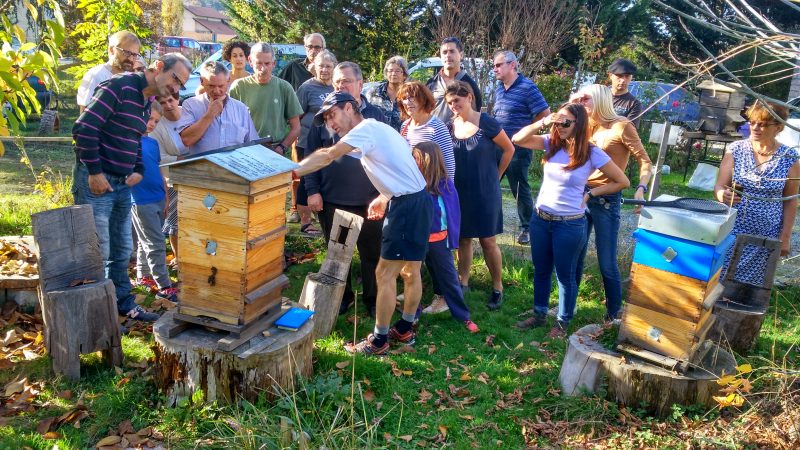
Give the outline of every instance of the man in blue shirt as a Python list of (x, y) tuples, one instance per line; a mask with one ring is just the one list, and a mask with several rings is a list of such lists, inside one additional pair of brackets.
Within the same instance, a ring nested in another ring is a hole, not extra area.
[[(510, 138), (522, 128), (550, 114), (550, 108), (536, 85), (529, 79), (518, 72), (518, 64), (515, 54), (510, 51), (499, 51), (493, 57), (493, 70), (496, 78), (500, 83), (496, 89), (493, 114)], [(516, 199), (521, 231), (517, 239), (520, 244), (527, 245), (530, 241), (528, 229), (530, 219), (533, 212), (533, 204), (528, 177), (528, 171), (532, 158), (532, 150), (515, 146), (515, 152), (506, 174), (511, 190)]]

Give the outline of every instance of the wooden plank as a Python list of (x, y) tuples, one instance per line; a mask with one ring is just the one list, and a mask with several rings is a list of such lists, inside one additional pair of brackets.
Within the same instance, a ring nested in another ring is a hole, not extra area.
[(250, 184), (244, 179), (216, 165), (205, 160), (198, 160), (181, 165), (174, 165), (170, 166), (170, 180), (175, 186), (179, 186), (183, 185), (231, 193), (248, 195), (250, 192)]
[(345, 280), (349, 272), (351, 263), (359, 234), (363, 223), (363, 218), (355, 214), (340, 210), (336, 210), (334, 216), (326, 257), (319, 272), (341, 281)]
[(279, 232), (277, 237), (264, 244), (247, 251), (245, 264), (249, 273), (251, 267), (258, 267), (270, 261), (274, 261), (276, 258), (283, 257), (285, 237), (285, 229), (281, 232)]
[(276, 305), (281, 303), (282, 295), (281, 290), (276, 290), (258, 299), (252, 303), (244, 305), (243, 319), (243, 323), (248, 324), (256, 320)]
[[(178, 209), (180, 218), (193, 220), (199, 225), (207, 221), (234, 226), (238, 226), (243, 229), (247, 226), (248, 216), (248, 207), (247, 196), (186, 186), (179, 186), (178, 197)], [(214, 197), (213, 204), (209, 210), (204, 202), (209, 195)]]
[(241, 330), (242, 326), (238, 322), (238, 320), (232, 321), (231, 318), (223, 315), (213, 316), (204, 316), (193, 314), (199, 311), (196, 311), (191, 308), (186, 308), (179, 304), (178, 312), (176, 312), (174, 316), (175, 320), (187, 322), (216, 329), (237, 333)]
[(279, 186), (290, 186), (292, 182), (291, 172), (283, 172), (285, 173), (278, 174), (274, 176), (258, 180), (250, 184), (248, 192), (248, 195), (255, 196)]
[(280, 275), (280, 276), (268, 282), (254, 290), (246, 294), (245, 297), (247, 303), (252, 303), (261, 298), (276, 290), (281, 290), (289, 285), (289, 279), (284, 275)]
[(252, 250), (261, 246), (265, 245), (274, 240), (283, 237), (287, 234), (287, 229), (284, 225), (280, 227), (262, 235), (256, 237), (248, 240), (246, 244), (248, 250)]
[(253, 239), (259, 236), (266, 234), (275, 229), (285, 226), (285, 195), (280, 195), (258, 203), (249, 205), (248, 222), (247, 220), (248, 232), (248, 239)]
[[(245, 273), (245, 258), (246, 230), (240, 228), (211, 223), (207, 223), (203, 231), (193, 229), (189, 224), (195, 225), (190, 221), (179, 219), (178, 237), (181, 250), (181, 263), (187, 263), (210, 268), (215, 266), (219, 270), (238, 271)], [(208, 240), (214, 241), (217, 245), (216, 254), (212, 255), (205, 252)]]
[(675, 317), (695, 321), (699, 320), (703, 310), (703, 302), (711, 293), (719, 280), (720, 272), (707, 282), (642, 265), (632, 262), (631, 271), (631, 279), (628, 302)]
[(247, 290), (254, 286), (258, 286), (276, 277), (283, 272), (284, 264), (284, 256), (282, 253), (275, 258), (274, 258), (254, 267), (248, 265), (248, 270), (245, 276), (245, 289)]
[(4, 136), (0, 136), (0, 142), (7, 142), (16, 143), (18, 139), (25, 143), (52, 143), (72, 145), (73, 139), (71, 136), (62, 137), (60, 136), (34, 136), (26, 137)]
[(673, 358), (649, 351), (633, 345), (623, 343), (616, 346), (617, 350), (653, 363), (666, 368), (672, 370), (680, 365), (681, 361)]
[[(624, 309), (619, 335), (619, 342), (628, 342), (651, 351), (680, 360), (687, 360), (690, 355), (690, 351), (697, 340), (698, 323), (680, 319), (675, 317), (628, 303)], [(706, 316), (711, 311), (706, 311)]]
[(229, 352), (240, 346), (240, 345), (266, 330), (282, 315), (282, 311), (280, 299), (278, 299), (277, 303), (257, 320), (247, 325), (240, 330), (237, 335), (233, 335), (220, 339), (217, 344), (217, 350)]
[(290, 183), (285, 184), (281, 184), (260, 192), (255, 193), (248, 196), (249, 203), (253, 204), (257, 204), (263, 201), (276, 197), (282, 197), (286, 195), (290, 190)]

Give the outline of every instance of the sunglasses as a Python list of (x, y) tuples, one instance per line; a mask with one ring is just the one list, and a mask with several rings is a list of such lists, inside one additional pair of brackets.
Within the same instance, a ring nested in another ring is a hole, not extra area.
[(569, 127), (577, 121), (574, 119), (563, 119), (563, 121), (561, 122), (556, 123), (556, 125), (560, 126), (562, 128), (567, 128)]
[(771, 121), (767, 122), (757, 122), (751, 121), (749, 123), (752, 129), (753, 128), (757, 128), (755, 127), (764, 128), (774, 125), (778, 125), (778, 122)]
[(175, 72), (172, 72), (171, 75), (175, 81), (180, 86), (180, 90), (185, 90), (186, 88), (184, 84), (181, 80), (176, 74)]
[(120, 47), (113, 47), (116, 49), (122, 52), (125, 57), (126, 58), (130, 58), (134, 57), (138, 59), (138, 58), (142, 56), (138, 53), (131, 52), (124, 49)]
[(505, 64), (509, 64), (514, 61), (507, 61), (505, 62), (497, 63), (493, 64), (494, 69), (495, 68), (499, 68)]

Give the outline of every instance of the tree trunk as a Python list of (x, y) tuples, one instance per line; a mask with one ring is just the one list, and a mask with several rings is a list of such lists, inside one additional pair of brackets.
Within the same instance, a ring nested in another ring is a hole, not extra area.
[(80, 376), (80, 355), (102, 350), (105, 361), (110, 366), (121, 366), (123, 358), (117, 314), (115, 291), (112, 281), (105, 279), (96, 283), (42, 293), (42, 307), (45, 330), (45, 345), (51, 357), (54, 371), (72, 380), (78, 380)]
[(600, 325), (586, 325), (571, 336), (559, 377), (563, 393), (567, 395), (579, 395), (584, 392), (592, 394), (599, 391), (603, 383), (609, 399), (633, 407), (643, 407), (655, 415), (664, 416), (670, 413), (672, 404), (690, 405), (697, 404), (708, 406), (715, 404), (712, 398), (720, 388), (716, 381), (723, 371), (730, 373), (735, 373), (735, 361), (731, 355), (717, 347), (708, 352), (698, 368), (691, 368), (683, 375), (667, 369), (647, 363), (605, 348), (596, 340), (601, 331)]
[(766, 307), (759, 309), (720, 299), (715, 305), (714, 312), (717, 318), (713, 327), (709, 332), (707, 339), (718, 342), (720, 346), (727, 347), (740, 354), (747, 354), (757, 341), (766, 313)]
[(345, 288), (345, 282), (337, 280), (325, 274), (319, 273), (312, 273), (307, 275), (304, 284), (300, 297), (300, 305), (314, 312), (315, 321), (314, 334), (314, 340), (327, 337), (331, 332), (338, 317), (340, 307)]
[(250, 401), (256, 401), (260, 395), (265, 395), (267, 399), (274, 399), (279, 391), (291, 391), (297, 376), (308, 377), (313, 373), (312, 360), (314, 318), (313, 317), (296, 332), (281, 330), (273, 326), (267, 332), (269, 336), (260, 334), (231, 351), (218, 350), (218, 342), (227, 335), (199, 327), (191, 327), (169, 339), (161, 330), (169, 330), (177, 325), (173, 319), (174, 312), (170, 311), (164, 314), (155, 325), (153, 331), (155, 342), (155, 383), (169, 398), (173, 405), (180, 397), (191, 397), (197, 390), (202, 390), (206, 400), (227, 403), (236, 402), (240, 397)]

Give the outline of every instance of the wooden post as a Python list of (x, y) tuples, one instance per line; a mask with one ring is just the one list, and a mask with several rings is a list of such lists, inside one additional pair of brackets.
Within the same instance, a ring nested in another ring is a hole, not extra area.
[(39, 253), (39, 290), (45, 328), (45, 344), (52, 357), (54, 370), (74, 380), (80, 377), (79, 354), (103, 350), (105, 361), (110, 365), (121, 365), (123, 359), (114, 285), (112, 281), (105, 279), (104, 264), (100, 252), (92, 209), (91, 205), (78, 205), (36, 213), (32, 217), (33, 232)]
[(329, 335), (336, 321), (345, 288), (345, 279), (348, 273), (363, 220), (360, 216), (341, 210), (336, 210), (331, 231), (326, 257), (319, 272), (307, 275), (300, 297), (299, 304), (315, 312), (315, 318), (314, 339), (318, 339)]
[(648, 200), (652, 200), (657, 197), (658, 192), (660, 185), (661, 169), (664, 163), (668, 149), (669, 138), (671, 126), (670, 120), (665, 120), (663, 132), (656, 164), (654, 168), (651, 184), (648, 195)]

